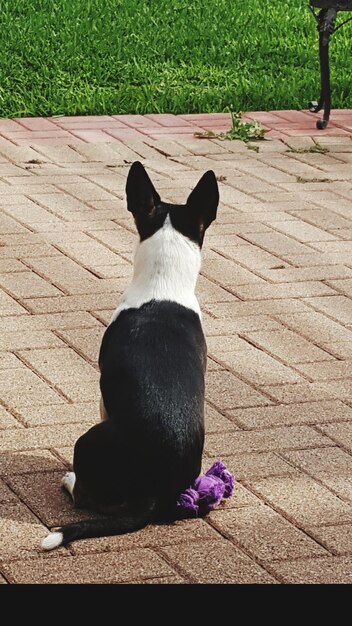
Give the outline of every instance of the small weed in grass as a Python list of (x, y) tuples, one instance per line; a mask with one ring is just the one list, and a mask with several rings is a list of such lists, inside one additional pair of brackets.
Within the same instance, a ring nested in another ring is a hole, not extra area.
[(265, 138), (265, 134), (267, 130), (262, 128), (258, 122), (242, 122), (242, 112), (232, 112), (231, 110), (232, 126), (229, 131), (220, 133), (215, 133), (211, 131), (193, 133), (196, 138), (216, 138), (222, 140), (240, 140), (246, 142), (246, 143), (252, 140), (260, 140)]

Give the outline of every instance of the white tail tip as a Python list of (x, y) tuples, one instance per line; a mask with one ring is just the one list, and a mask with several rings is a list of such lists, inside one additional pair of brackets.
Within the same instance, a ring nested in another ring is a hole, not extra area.
[(41, 547), (45, 550), (51, 550), (61, 545), (63, 540), (63, 533), (61, 532), (54, 532), (48, 535), (42, 542)]

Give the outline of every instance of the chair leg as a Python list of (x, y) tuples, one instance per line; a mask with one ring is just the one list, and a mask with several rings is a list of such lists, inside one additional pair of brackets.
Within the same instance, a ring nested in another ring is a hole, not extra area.
[(331, 106), (331, 91), (330, 80), (329, 57), (329, 44), (330, 36), (334, 31), (334, 27), (336, 16), (336, 9), (323, 9), (319, 14), (318, 26), (319, 34), (319, 55), (320, 63), (321, 85), (321, 91), (319, 101), (313, 101), (309, 103), (309, 110), (312, 112), (318, 112), (324, 107), (323, 119), (318, 119), (316, 125), (318, 129), (325, 129), (327, 126), (329, 121)]
[(324, 109), (323, 118), (318, 120), (316, 124), (317, 129), (325, 129), (327, 126), (329, 121), (331, 106), (331, 89), (330, 80), (329, 57), (329, 39), (326, 41), (325, 46), (323, 41), (324, 37), (323, 33), (320, 33), (319, 37), (320, 41), (319, 51), (320, 55), (321, 83), (321, 90)]

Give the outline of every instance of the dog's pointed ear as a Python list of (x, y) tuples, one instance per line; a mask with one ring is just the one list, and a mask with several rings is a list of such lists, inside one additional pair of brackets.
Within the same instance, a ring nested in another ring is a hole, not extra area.
[(151, 216), (154, 214), (156, 207), (161, 201), (159, 194), (156, 191), (143, 165), (138, 160), (132, 164), (128, 175), (126, 184), (127, 206), (128, 210), (134, 214), (132, 215), (142, 214)]
[(194, 189), (189, 196), (187, 200), (187, 205), (191, 211), (199, 215), (199, 219), (202, 225), (204, 230), (215, 220), (219, 201), (219, 192), (216, 177), (213, 171), (209, 170), (201, 178)]

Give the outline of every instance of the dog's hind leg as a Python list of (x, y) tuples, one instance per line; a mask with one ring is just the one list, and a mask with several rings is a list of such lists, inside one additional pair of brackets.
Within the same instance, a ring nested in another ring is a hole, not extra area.
[(76, 481), (76, 477), (75, 472), (70, 471), (65, 474), (62, 479), (61, 483), (63, 487), (71, 496), (73, 500), (74, 498), (73, 492)]

